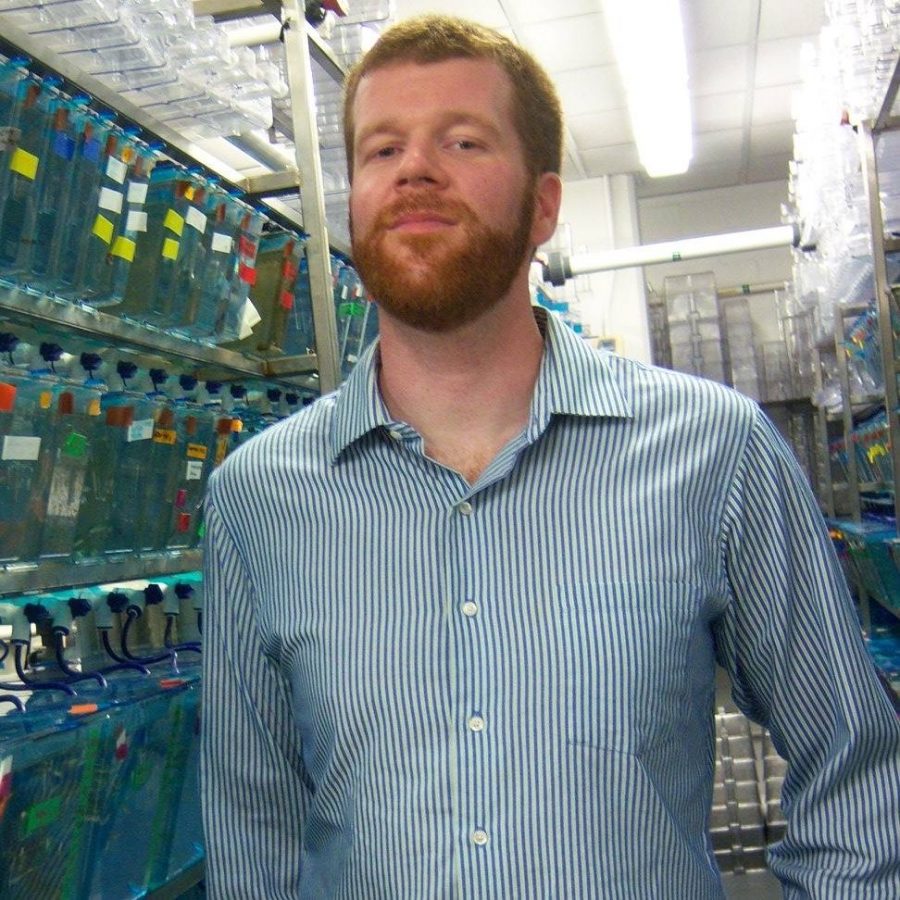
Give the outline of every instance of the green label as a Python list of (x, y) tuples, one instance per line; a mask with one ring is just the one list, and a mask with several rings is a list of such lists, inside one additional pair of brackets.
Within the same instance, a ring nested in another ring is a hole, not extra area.
[(352, 317), (362, 317), (365, 313), (365, 304), (357, 301), (348, 301), (340, 304), (338, 308), (338, 315), (343, 318)]
[(72, 432), (67, 436), (62, 445), (61, 450), (63, 454), (75, 458), (81, 458), (86, 454), (88, 446), (88, 440), (86, 436), (75, 432)]
[(133, 769), (131, 777), (131, 784), (134, 789), (138, 790), (146, 784), (150, 777), (153, 771), (153, 765), (151, 761), (147, 759), (142, 759), (140, 763)]
[(62, 801), (58, 795), (47, 799), (31, 807), (27, 812), (25, 826), (25, 836), (28, 837), (36, 831), (51, 824), (58, 818)]

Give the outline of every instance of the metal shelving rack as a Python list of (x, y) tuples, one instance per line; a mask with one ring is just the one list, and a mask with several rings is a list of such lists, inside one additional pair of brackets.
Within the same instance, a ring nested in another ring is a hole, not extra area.
[[(247, 178), (162, 122), (155, 121), (146, 112), (115, 93), (100, 80), (79, 70), (62, 56), (48, 51), (29, 35), (4, 22), (0, 52), (26, 54), (37, 71), (61, 77), (66, 84), (88, 94), (166, 145), (166, 155), (184, 164), (198, 164), (268, 207), (273, 218), (287, 227), (305, 232), (317, 354), (261, 359), (216, 346), (204, 344), (122, 319), (115, 315), (64, 302), (16, 288), (0, 288), (0, 312), (8, 321), (97, 340), (136, 352), (189, 363), (201, 377), (223, 379), (246, 378), (268, 380), (329, 392), (341, 382), (329, 249), (349, 256), (349, 248), (329, 238), (325, 214), (322, 169), (319, 153), (312, 71), (313, 59), (339, 84), (346, 74), (330, 50), (305, 20), (303, 4), (296, 0), (195, 0), (195, 13), (228, 19), (269, 14), (284, 44), (291, 99), (290, 122), (280, 117), (274, 126), (294, 145), (295, 165), (285, 165), (284, 158), (253, 134), (233, 136), (231, 142), (272, 170), (267, 174)], [(199, 551), (176, 554), (131, 555), (91, 564), (50, 562), (0, 569), (0, 596), (116, 580), (172, 574), (200, 567)], [(303, 218), (284, 199), (286, 195), (297, 195), (303, 190)]]

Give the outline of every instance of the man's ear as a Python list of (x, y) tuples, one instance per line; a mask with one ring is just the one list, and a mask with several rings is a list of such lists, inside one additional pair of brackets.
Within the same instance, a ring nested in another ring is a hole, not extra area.
[(537, 180), (535, 208), (531, 234), (531, 244), (536, 247), (544, 243), (551, 238), (557, 226), (562, 194), (562, 183), (558, 174), (547, 172), (540, 175)]

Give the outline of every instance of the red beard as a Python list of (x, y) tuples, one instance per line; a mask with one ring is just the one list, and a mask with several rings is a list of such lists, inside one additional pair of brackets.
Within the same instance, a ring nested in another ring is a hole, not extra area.
[[(535, 202), (534, 195), (524, 194), (517, 219), (507, 230), (493, 229), (483, 224), (471, 208), (460, 201), (444, 201), (427, 191), (409, 195), (382, 211), (365, 235), (357, 235), (351, 224), (354, 263), (368, 291), (388, 314), (410, 326), (432, 332), (445, 332), (472, 322), (496, 304), (508, 291), (523, 262), (530, 253), (530, 238)], [(458, 223), (448, 233), (400, 234), (391, 231), (391, 227), (400, 217), (417, 213), (434, 213)]]

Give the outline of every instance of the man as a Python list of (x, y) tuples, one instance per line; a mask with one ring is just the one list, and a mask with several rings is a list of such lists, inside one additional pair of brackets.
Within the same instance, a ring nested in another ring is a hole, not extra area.
[(389, 29), (348, 80), (345, 121), (352, 181), (350, 206), (355, 263), (379, 305), (381, 335), (340, 390), (264, 433), (232, 456), (214, 477), (207, 503), (204, 780), (209, 886), (214, 896), (233, 898), (721, 898), (722, 890), (707, 834), (714, 757), (713, 713), (715, 661), (729, 669), (741, 708), (768, 727), (790, 766), (783, 790), (789, 831), (770, 859), (789, 897), (900, 897), (898, 723), (865, 655), (851, 605), (817, 509), (790, 453), (753, 403), (717, 385), (594, 352), (554, 318), (530, 307), (527, 276), (533, 250), (554, 232), (560, 199), (561, 112), (549, 80), (530, 57), (491, 31), (453, 19), (429, 17)]

